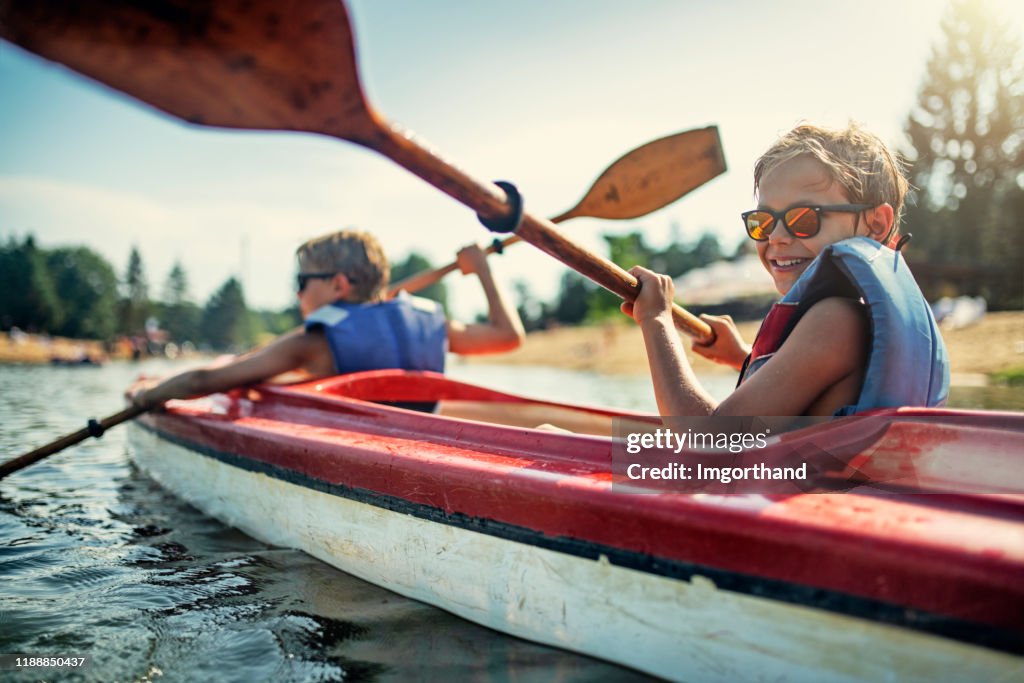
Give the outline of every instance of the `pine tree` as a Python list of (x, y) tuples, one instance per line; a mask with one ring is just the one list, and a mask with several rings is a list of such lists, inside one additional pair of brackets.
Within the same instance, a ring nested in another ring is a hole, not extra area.
[(231, 276), (218, 291), (213, 294), (203, 310), (201, 326), (203, 340), (215, 349), (237, 351), (252, 344), (252, 333), (249, 313), (245, 301), (241, 283), (235, 278)]
[(64, 320), (64, 310), (46, 264), (45, 253), (36, 246), (34, 238), (30, 234), (20, 245), (12, 238), (6, 247), (0, 248), (0, 293), (0, 324), (5, 328), (16, 326), (32, 331), (45, 332), (56, 332)]
[(176, 260), (171, 269), (167, 277), (164, 288), (163, 297), (164, 304), (175, 305), (185, 303), (189, 300), (188, 291), (188, 282), (186, 274), (180, 261)]
[(64, 308), (64, 318), (62, 324), (54, 330), (61, 335), (76, 338), (107, 339), (115, 334), (117, 326), (117, 277), (113, 268), (101, 255), (86, 247), (63, 247), (46, 252), (46, 266), (55, 285), (56, 294)]
[(148, 289), (141, 255), (137, 247), (133, 246), (130, 253), (129, 260), (123, 284), (123, 294), (119, 308), (121, 331), (127, 334), (140, 334), (144, 331), (146, 321), (151, 312), (151, 305), (149, 300)]
[(916, 103), (905, 124), (912, 148), (905, 154), (912, 163), (911, 182), (917, 188), (916, 201), (909, 204), (903, 231), (914, 233), (913, 249), (907, 254), (930, 298), (945, 293), (982, 294), (993, 307), (1022, 306), (1024, 290), (1020, 274), (1024, 268), (1024, 216), (1019, 212), (1024, 191), (1024, 53), (1010, 23), (1000, 20), (988, 3), (965, 0), (953, 0), (942, 22), (942, 38), (933, 49)]
[(191, 341), (199, 338), (199, 328), (201, 313), (200, 308), (190, 300), (187, 275), (180, 261), (175, 262), (165, 281), (163, 292), (163, 301), (160, 309), (161, 327), (166, 330), (171, 340), (178, 342)]

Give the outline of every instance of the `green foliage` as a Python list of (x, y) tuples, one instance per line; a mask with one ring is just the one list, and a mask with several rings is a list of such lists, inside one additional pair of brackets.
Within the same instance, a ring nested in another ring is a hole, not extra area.
[(545, 328), (550, 312), (548, 305), (538, 300), (532, 293), (526, 280), (519, 279), (514, 282), (513, 287), (516, 300), (516, 308), (526, 332)]
[[(705, 266), (724, 257), (716, 235), (706, 232), (694, 244), (688, 245), (675, 240), (662, 250), (653, 249), (645, 243), (641, 232), (634, 231), (623, 235), (603, 235), (610, 251), (608, 259), (626, 269), (639, 265), (675, 278), (693, 268)], [(621, 299), (616, 295), (593, 283), (571, 270), (563, 275), (558, 296), (554, 304), (546, 308), (546, 312), (563, 324), (578, 324), (582, 322), (596, 322), (620, 316)]]
[(168, 275), (164, 285), (162, 302), (154, 304), (154, 312), (160, 322), (160, 326), (167, 332), (170, 340), (180, 344), (187, 341), (198, 343), (202, 342), (200, 325), (202, 316), (202, 309), (190, 300), (187, 274), (180, 262), (176, 261)]
[(942, 36), (932, 52), (918, 97), (905, 125), (911, 144), (906, 155), (912, 163), (911, 183), (919, 189), (916, 203), (909, 203), (903, 231), (915, 234), (908, 257), (928, 298), (960, 294), (985, 296), (991, 309), (1018, 308), (1024, 305), (1024, 283), (1019, 276), (1024, 266), (1024, 56), (1012, 24), (999, 20), (988, 3), (953, 0), (942, 22)]
[(579, 324), (586, 318), (589, 306), (590, 282), (574, 271), (568, 271), (562, 275), (558, 297), (553, 308), (554, 317), (560, 322), (568, 324)]
[(609, 260), (627, 269), (637, 265), (649, 267), (651, 258), (655, 253), (644, 241), (642, 233), (637, 230), (623, 235), (616, 235), (606, 234), (602, 236), (608, 246)]
[(117, 326), (117, 295), (118, 281), (112, 266), (101, 256), (87, 247), (63, 247), (46, 252), (45, 260), (47, 269), (55, 285), (55, 292), (64, 309), (62, 324), (50, 328), (53, 333), (72, 338), (107, 339), (115, 333)]
[(146, 321), (152, 312), (152, 307), (149, 299), (147, 283), (141, 256), (137, 247), (133, 246), (130, 253), (129, 261), (123, 283), (123, 295), (119, 304), (119, 312), (120, 332), (128, 335), (141, 334), (144, 330)]
[(0, 300), (0, 324), (5, 328), (16, 326), (31, 331), (49, 332), (60, 326), (64, 319), (64, 308), (46, 265), (45, 253), (36, 247), (33, 236), (29, 236), (20, 244), (12, 237), (6, 246), (0, 247), (0, 292), (4, 293)]
[[(396, 283), (406, 278), (434, 268), (431, 262), (424, 256), (416, 252), (410, 252), (406, 258), (400, 262), (392, 264), (390, 282)], [(416, 295), (436, 301), (441, 304), (447, 314), (448, 308), (448, 293), (444, 282), (440, 281), (415, 293)]]
[[(211, 346), (219, 350), (237, 350), (251, 345), (259, 334), (281, 335), (302, 323), (296, 304), (280, 311), (248, 311), (240, 284), (232, 277), (213, 295), (204, 309), (190, 299), (186, 272), (180, 263), (175, 263), (165, 282), (162, 301), (149, 301), (140, 252), (133, 248), (125, 280), (120, 283), (112, 266), (99, 254), (86, 247), (59, 247), (51, 250), (39, 249), (30, 235), (22, 243), (12, 238), (0, 249), (0, 330), (16, 326), (26, 330), (84, 339), (110, 339), (125, 330), (137, 335), (144, 329), (146, 317), (154, 315), (172, 342)], [(134, 322), (125, 325), (119, 316), (135, 316)]]
[[(656, 264), (652, 263), (660, 256), (645, 243), (641, 232), (636, 231), (621, 235), (602, 235), (608, 246), (609, 260), (627, 269), (637, 265), (660, 270), (661, 263)], [(585, 320), (594, 322), (619, 315), (621, 299), (616, 295), (587, 281), (585, 285), (587, 291)]]
[(303, 323), (300, 311), (297, 305), (293, 305), (279, 311), (265, 310), (258, 310), (253, 312), (255, 317), (254, 330), (275, 336), (281, 335), (297, 327)]
[(1010, 386), (1024, 386), (1024, 366), (1019, 366), (993, 373), (989, 376), (998, 384), (1002, 384)]
[(170, 305), (175, 305), (185, 303), (190, 300), (188, 289), (188, 281), (187, 276), (183, 267), (179, 261), (175, 261), (165, 283), (163, 295), (163, 303)]
[(238, 351), (253, 344), (252, 327), (241, 284), (236, 278), (230, 277), (218, 291), (213, 294), (203, 309), (200, 326), (202, 339), (214, 349), (221, 351)]
[(724, 258), (717, 236), (712, 233), (703, 233), (695, 244), (688, 245), (677, 242), (671, 243), (665, 250), (651, 254), (650, 269), (667, 274), (671, 277), (676, 278), (694, 268), (699, 268)]
[(201, 328), (203, 309), (191, 301), (187, 301), (171, 305), (165, 302), (152, 302), (152, 312), (159, 322), (160, 328), (167, 332), (169, 341), (181, 344), (187, 341), (198, 344), (203, 342)]

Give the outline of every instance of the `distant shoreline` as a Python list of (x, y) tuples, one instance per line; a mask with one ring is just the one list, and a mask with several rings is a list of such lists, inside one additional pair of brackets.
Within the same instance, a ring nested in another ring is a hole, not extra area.
[[(598, 325), (560, 328), (530, 333), (521, 348), (509, 353), (490, 356), (466, 357), (461, 362), (517, 365), (546, 366), (597, 372), (604, 374), (641, 375), (649, 372), (641, 334), (636, 326), (628, 321)], [(956, 384), (984, 383), (984, 378), (994, 373), (1024, 366), (1024, 311), (991, 312), (976, 324), (960, 329), (942, 331), (951, 359), (951, 368)], [(697, 373), (735, 373), (730, 368), (712, 363), (688, 351), (688, 355)], [(741, 333), (748, 342), (752, 340), (759, 326), (760, 320), (737, 323)], [(689, 349), (689, 342), (684, 338), (684, 346)]]
[[(538, 366), (624, 375), (646, 375), (649, 371), (639, 328), (625, 320), (598, 325), (560, 328), (530, 333), (521, 349), (509, 353), (485, 356), (462, 357), (459, 362)], [(984, 384), (986, 376), (1016, 368), (1024, 368), (1024, 311), (990, 312), (979, 323), (960, 329), (942, 331), (950, 355), (955, 384)], [(126, 355), (108, 355), (101, 342), (34, 335), (24, 335), (19, 343), (8, 334), (0, 331), (0, 364), (19, 363), (43, 364), (52, 362), (54, 358), (72, 360), (84, 355), (102, 361), (110, 359), (129, 359)], [(699, 374), (718, 373), (735, 374), (731, 369), (710, 362), (689, 352), (695, 371)], [(745, 339), (752, 340), (760, 321), (737, 323)]]
[(75, 362), (88, 358), (97, 363), (105, 362), (111, 357), (106, 351), (102, 342), (94, 340), (81, 340), (43, 335), (21, 333), (14, 336), (6, 332), (0, 332), (0, 364), (46, 364), (56, 361)]

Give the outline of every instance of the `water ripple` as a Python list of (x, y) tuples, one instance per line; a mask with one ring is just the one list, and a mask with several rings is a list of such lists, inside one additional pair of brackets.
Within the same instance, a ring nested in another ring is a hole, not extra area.
[[(127, 457), (124, 430), (115, 430), (14, 474), (0, 483), (0, 653), (91, 655), (89, 669), (52, 677), (63, 681), (190, 682), (433, 680), (597, 681), (640, 680), (636, 674), (592, 660), (505, 637), (348, 576), (300, 552), (266, 546), (180, 502), (135, 470)], [(87, 417), (114, 413), (122, 407), (121, 390), (141, 371), (157, 375), (169, 366), (113, 364), (101, 369), (0, 366), (0, 457), (7, 458), (83, 426)], [(39, 675), (4, 671), (4, 681), (35, 681)]]

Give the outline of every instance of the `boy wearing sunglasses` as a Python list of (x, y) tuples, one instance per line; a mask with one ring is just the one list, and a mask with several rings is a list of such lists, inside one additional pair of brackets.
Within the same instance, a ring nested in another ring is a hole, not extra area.
[(622, 306), (641, 326), (661, 415), (844, 415), (880, 407), (943, 405), (949, 386), (948, 356), (931, 311), (898, 250), (909, 236), (899, 239), (898, 225), (908, 184), (896, 159), (878, 138), (854, 125), (839, 131), (803, 124), (782, 137), (756, 162), (754, 184), (759, 207), (741, 214), (748, 236), (756, 242), (758, 254), (783, 297), (764, 320), (752, 347), (744, 343), (730, 317), (703, 316), (717, 335), (712, 346), (693, 345), (699, 354), (741, 371), (738, 388), (720, 404), (705, 391), (693, 373), (672, 323), (670, 306), (675, 294), (672, 279), (637, 266), (631, 271), (643, 287), (635, 303)]
[(484, 252), (474, 244), (459, 251), (458, 264), (464, 274), (476, 273), (488, 300), (489, 322), (470, 324), (447, 320), (438, 303), (403, 292), (389, 301), (384, 299), (391, 269), (377, 240), (370, 233), (347, 230), (312, 239), (297, 249), (299, 269), (296, 287), (304, 326), (281, 337), (263, 348), (249, 352), (224, 365), (184, 372), (157, 383), (146, 379), (130, 389), (134, 404), (150, 407), (171, 399), (195, 397), (258, 382), (287, 372), (301, 371), (310, 379), (357, 371), (392, 368), (443, 372), (447, 350), (461, 354), (495, 353), (515, 349), (526, 336), (517, 310), (508, 304), (494, 281)]

